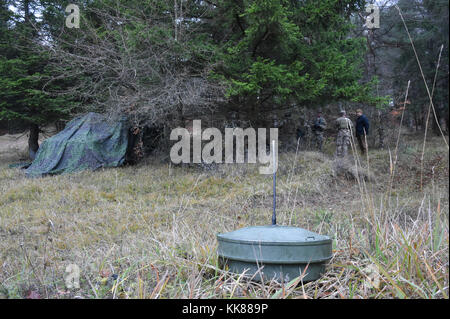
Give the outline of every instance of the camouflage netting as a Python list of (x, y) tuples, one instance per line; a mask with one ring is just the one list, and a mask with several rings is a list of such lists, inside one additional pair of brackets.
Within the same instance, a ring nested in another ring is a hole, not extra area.
[(105, 117), (96, 113), (89, 113), (85, 115), (75, 118), (67, 124), (64, 130), (44, 141), (39, 148), (35, 159), (31, 165), (26, 171), (26, 175), (30, 177), (36, 177), (51, 174), (69, 173), (86, 169), (91, 169), (93, 170), (104, 167), (117, 167), (124, 163), (128, 145), (128, 128), (125, 118), (115, 122), (108, 121)]

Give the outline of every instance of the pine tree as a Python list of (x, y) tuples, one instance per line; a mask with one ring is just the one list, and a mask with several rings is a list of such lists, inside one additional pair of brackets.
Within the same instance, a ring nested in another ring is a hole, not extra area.
[[(449, 38), (448, 16), (449, 5), (447, 0), (420, 1), (412, 0), (402, 0), (397, 3), (400, 8), (418, 56), (426, 82), (431, 94), (441, 46), (443, 45), (442, 53), (433, 95), (433, 103), (435, 107), (438, 123), (444, 118), (448, 127), (448, 83), (449, 66), (448, 62)], [(398, 54), (394, 60), (394, 86), (398, 96), (403, 95), (407, 81), (411, 80), (411, 89), (409, 93), (410, 104), (406, 105), (407, 112), (412, 113), (417, 127), (424, 128), (429, 102), (429, 98), (415, 54), (404, 26), (397, 9), (391, 7), (390, 14), (386, 17), (396, 22), (390, 34), (390, 40), (401, 44), (397, 50)], [(433, 124), (433, 129), (436, 134), (440, 133), (433, 114), (429, 121)]]
[(65, 98), (47, 94), (44, 90), (46, 80), (51, 72), (48, 68), (49, 55), (41, 49), (43, 45), (39, 40), (38, 35), (39, 31), (37, 22), (34, 13), (39, 4), (36, 0), (11, 1), (11, 3), (19, 12), (15, 14), (8, 9), (4, 0), (2, 7), (2, 15), (6, 18), (1, 25), (2, 31), (0, 53), (0, 120), (18, 120), (27, 124), (29, 128), (29, 138), (28, 142), (30, 154), (32, 160), (39, 147), (38, 140), (41, 126), (67, 116), (73, 104)]
[(349, 18), (353, 13), (363, 10), (365, 1), (340, 1), (334, 0), (302, 1), (269, 0), (259, 1), (226, 1), (223, 7), (228, 18), (223, 24), (223, 29), (234, 31), (224, 45), (226, 50), (223, 54), (224, 66), (217, 71), (229, 84), (228, 93), (239, 112), (248, 112), (252, 118), (259, 117), (265, 118), (281, 109), (294, 109), (299, 106), (313, 108), (322, 107), (331, 102), (346, 101), (376, 103), (371, 83), (361, 83), (365, 45), (363, 37), (351, 37), (352, 25)]

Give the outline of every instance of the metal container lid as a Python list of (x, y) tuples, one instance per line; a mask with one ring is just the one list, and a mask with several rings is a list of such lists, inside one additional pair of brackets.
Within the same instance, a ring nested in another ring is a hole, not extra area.
[(230, 259), (250, 262), (258, 261), (268, 263), (297, 263), (322, 262), (330, 259), (332, 254), (330, 238), (298, 227), (271, 225), (269, 226), (255, 226), (247, 227), (223, 234), (218, 234), (217, 237), (219, 243), (218, 254), (223, 257)]
[(217, 235), (218, 239), (224, 241), (244, 243), (263, 243), (266, 245), (274, 244), (275, 245), (298, 245), (303, 243), (306, 245), (310, 245), (312, 241), (317, 243), (322, 242), (330, 242), (331, 238), (297, 227), (273, 225), (268, 226), (252, 226), (243, 228), (227, 233)]

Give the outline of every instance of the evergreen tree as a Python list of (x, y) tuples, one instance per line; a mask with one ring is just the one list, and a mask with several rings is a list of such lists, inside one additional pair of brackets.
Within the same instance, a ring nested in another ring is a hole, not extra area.
[(0, 120), (19, 120), (25, 122), (29, 127), (29, 143), (30, 157), (33, 159), (38, 147), (39, 130), (41, 126), (62, 118), (68, 114), (72, 105), (64, 98), (47, 94), (43, 89), (51, 72), (48, 68), (49, 57), (42, 49), (43, 44), (39, 40), (39, 25), (34, 14), (39, 4), (36, 0), (9, 1), (19, 12), (13, 13), (5, 6), (9, 3), (2, 2), (2, 16), (6, 18), (1, 25), (2, 31), (0, 51)]
[[(407, 81), (411, 80), (411, 88), (409, 92), (409, 102), (406, 106), (406, 116), (411, 116), (416, 128), (424, 128), (429, 104), (429, 99), (414, 51), (404, 25), (400, 17), (399, 12), (395, 6), (391, 5), (381, 10), (381, 28), (375, 32), (370, 40), (373, 44), (372, 49), (377, 55), (375, 62), (377, 73), (384, 85), (393, 91), (393, 95), (398, 107), (403, 102)], [(396, 3), (400, 8), (418, 56), (430, 93), (432, 89), (440, 50), (443, 44), (442, 54), (436, 80), (436, 85), (434, 91), (433, 102), (438, 120), (446, 119), (448, 128), (448, 75), (449, 71), (448, 58), (449, 38), (448, 15), (448, 1), (444, 0), (423, 1), (409, 0), (402, 0)], [(433, 114), (430, 123), (434, 123), (433, 127), (435, 132), (439, 134)]]
[[(433, 85), (439, 55), (442, 44), (443, 48), (433, 96), (433, 102), (435, 109), (438, 122), (445, 118), (448, 128), (448, 81), (449, 67), (448, 63), (449, 57), (448, 53), (449, 45), (449, 26), (448, 22), (449, 3), (445, 0), (422, 1), (402, 0), (398, 4), (402, 11), (409, 31), (413, 40), (414, 44), (428, 87), (431, 93)], [(400, 88), (403, 77), (403, 82), (407, 79), (411, 80), (411, 91), (410, 95), (411, 105), (406, 106), (414, 112), (419, 113), (420, 123), (423, 128), (429, 104), (429, 97), (413, 50), (403, 24), (400, 20), (397, 27), (398, 34), (403, 41), (408, 43), (408, 46), (402, 47), (401, 53), (396, 62), (396, 67), (397, 75), (395, 85)], [(434, 132), (439, 135), (438, 127), (433, 115), (430, 120), (433, 124)]]
[(239, 1), (124, 1), (97, 0), (80, 4), (83, 11), (82, 26), (76, 31), (66, 31), (63, 35), (72, 34), (72, 40), (56, 38), (60, 74), (70, 77), (85, 103), (103, 111), (125, 112), (149, 123), (162, 122), (191, 113), (203, 115), (210, 108), (226, 115), (231, 110), (240, 111), (248, 119), (266, 119), (281, 108), (294, 109), (298, 106), (314, 107), (341, 100), (375, 102), (370, 83), (360, 83), (364, 49), (364, 38), (351, 38), (350, 31), (353, 27), (349, 18), (351, 14), (363, 8), (364, 2), (352, 0), (289, 1), (285, 0)]
[(370, 83), (361, 83), (365, 45), (363, 37), (350, 37), (353, 26), (350, 21), (351, 14), (364, 9), (364, 1), (339, 1), (333, 0), (303, 1), (270, 0), (260, 1), (225, 1), (223, 8), (227, 13), (228, 20), (223, 22), (222, 29), (234, 31), (225, 43), (224, 62), (223, 67), (217, 71), (229, 84), (228, 94), (239, 112), (248, 112), (253, 117), (259, 115), (264, 118), (280, 109), (295, 109), (295, 106), (322, 107), (331, 102), (346, 101), (376, 103)]

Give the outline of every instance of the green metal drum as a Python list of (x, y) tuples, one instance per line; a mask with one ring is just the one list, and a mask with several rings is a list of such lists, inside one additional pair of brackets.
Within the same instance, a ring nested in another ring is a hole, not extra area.
[(223, 234), (217, 234), (218, 245), (218, 254), (221, 262), (228, 265), (230, 271), (236, 273), (242, 273), (256, 281), (267, 281), (274, 279), (281, 281), (289, 281), (301, 275), (305, 271), (304, 281), (310, 281), (318, 279), (324, 271), (326, 262), (332, 258), (332, 240), (328, 237), (297, 227), (271, 225), (273, 226), (255, 226), (247, 227)]

